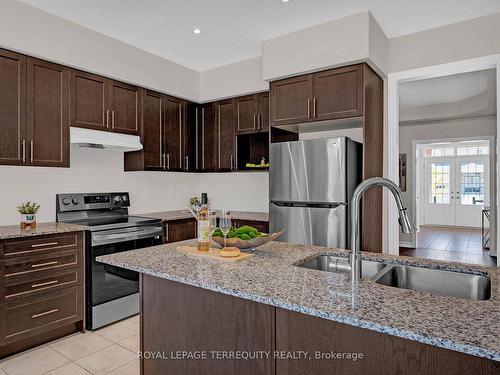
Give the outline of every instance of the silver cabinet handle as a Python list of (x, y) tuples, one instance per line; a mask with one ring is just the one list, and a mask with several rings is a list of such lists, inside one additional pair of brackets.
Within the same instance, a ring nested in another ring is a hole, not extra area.
[(258, 130), (261, 130), (261, 125), (262, 127), (261, 120), (261, 115), (259, 112), (257, 115), (257, 126)]
[(170, 157), (168, 152), (166, 155), (167, 164), (166, 165), (166, 169), (170, 169)]
[(106, 110), (106, 128), (109, 128), (109, 110)]
[(230, 160), (230, 170), (232, 171), (234, 170), (233, 166), (234, 162), (234, 155), (231, 155)]
[(30, 287), (35, 288), (51, 285), (59, 283), (58, 282), (58, 280), (53, 280), (51, 281), (50, 281), (42, 283), (34, 284)]
[(112, 128), (113, 130), (115, 126), (115, 112), (113, 109), (111, 112), (111, 117), (112, 123), (111, 121), (112, 125), (111, 124)]
[(313, 100), (313, 117), (316, 117), (316, 97), (314, 97)]
[(165, 235), (164, 242), (167, 243), (168, 243), (169, 239), (169, 225), (167, 222), (165, 225)]
[(32, 268), (36, 268), (41, 267), (52, 265), (58, 264), (58, 261), (50, 261), (52, 262), (48, 262), (36, 264), (31, 265)]
[(162, 153), (160, 157), (160, 168), (166, 169), (165, 168), (165, 164), (166, 166), (165, 159), (165, 155), (166, 157), (165, 153)]
[(256, 117), (257, 119), (257, 115), (258, 114), (254, 113), (253, 120), (253, 124), (254, 126), (253, 127), (255, 131), (257, 128), (258, 127)]
[(30, 160), (32, 164), (34, 161), (34, 143), (32, 139), (30, 142)]
[(308, 98), (307, 103), (307, 117), (310, 118), (311, 116), (310, 106), (311, 102), (310, 98)]
[(26, 161), (26, 140), (23, 139), (22, 142), (22, 162), (25, 163)]
[(185, 157), (186, 163), (186, 170), (189, 170), (189, 156), (187, 156)]
[(33, 244), (30, 246), (33, 248), (35, 248), (47, 246), (58, 245), (58, 242), (49, 242), (49, 243)]
[(36, 318), (47, 315), (54, 313), (59, 311), (59, 309), (54, 309), (41, 313), (35, 314), (30, 317), (35, 318)]

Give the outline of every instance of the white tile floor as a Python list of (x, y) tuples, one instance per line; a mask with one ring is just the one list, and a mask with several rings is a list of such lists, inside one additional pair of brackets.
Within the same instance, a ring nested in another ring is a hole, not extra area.
[(93, 332), (79, 333), (46, 344), (4, 359), (0, 361), (0, 375), (91, 375), (139, 375), (139, 362), (137, 355), (139, 348), (139, 317), (137, 316), (114, 324)]

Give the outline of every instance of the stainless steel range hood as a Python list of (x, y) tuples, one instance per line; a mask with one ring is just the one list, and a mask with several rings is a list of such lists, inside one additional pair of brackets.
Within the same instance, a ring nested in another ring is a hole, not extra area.
[(104, 149), (123, 152), (128, 151), (134, 151), (141, 150), (143, 146), (140, 141), (140, 137), (138, 136), (102, 131), (85, 129), (85, 128), (70, 127), (70, 144), (77, 144), (81, 147)]

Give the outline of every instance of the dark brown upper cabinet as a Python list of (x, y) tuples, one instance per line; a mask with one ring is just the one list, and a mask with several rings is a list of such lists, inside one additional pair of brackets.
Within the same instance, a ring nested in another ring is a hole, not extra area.
[(251, 95), (240, 97), (235, 99), (236, 120), (237, 134), (244, 134), (255, 133), (261, 131), (268, 131), (269, 125), (269, 95), (266, 91), (265, 93)]
[(363, 64), (359, 64), (295, 77), (277, 81), (271, 83), (271, 124), (275, 126), (345, 118), (363, 115)]
[(311, 117), (312, 85), (312, 75), (306, 75), (295, 77), (273, 82), (271, 84), (271, 125), (282, 125), (300, 123), (309, 121)]
[(235, 143), (235, 120), (234, 101), (233, 99), (217, 101), (215, 105), (216, 111), (216, 117), (218, 146), (217, 153), (218, 156), (217, 161), (217, 170), (222, 171), (231, 171), (236, 170)]
[(207, 103), (199, 106), (198, 110), (197, 133), (197, 170), (202, 171), (216, 171), (217, 167), (217, 145), (216, 128), (215, 103)]
[(182, 170), (182, 150), (181, 146), (182, 140), (182, 123), (184, 115), (184, 104), (183, 100), (172, 97), (165, 97), (163, 113), (164, 119), (165, 145), (165, 169), (173, 171), (178, 171)]
[(110, 127), (112, 131), (122, 133), (137, 135), (139, 134), (140, 102), (140, 90), (138, 87), (115, 81), (109, 81), (109, 107), (111, 112)]
[(259, 131), (265, 132), (269, 130), (269, 105), (270, 107), (269, 98), (269, 92), (265, 92), (257, 94), (258, 108), (258, 123)]
[(29, 143), (29, 153), (28, 164), (40, 166), (69, 167), (69, 137), (68, 114), (68, 82), (69, 75), (68, 68), (44, 61), (28, 58), (27, 63), (27, 139)]
[(198, 107), (195, 103), (185, 102), (185, 119), (182, 125), (182, 129), (181, 146), (183, 158), (183, 171), (192, 172), (196, 171), (197, 167), (196, 161), (197, 157), (197, 115)]
[(140, 134), (141, 103), (140, 98), (141, 89), (135, 86), (105, 78), (100, 76), (74, 70), (72, 70), (70, 81), (70, 126), (136, 135)]
[(70, 75), (70, 126), (79, 127), (97, 130), (108, 130), (109, 118), (108, 90), (107, 79), (99, 76), (75, 70), (71, 70)]
[[(143, 134), (142, 138), (144, 158), (144, 169), (152, 170), (157, 169), (163, 169), (164, 163), (164, 136), (163, 117), (162, 110), (164, 98), (161, 94), (151, 91), (145, 90), (143, 96), (143, 107), (142, 118)], [(125, 155), (130, 154), (134, 153), (125, 153)], [(141, 151), (136, 152), (140, 153)]]
[(363, 65), (354, 65), (313, 74), (312, 91), (313, 95), (312, 112), (312, 116), (313, 120), (325, 120), (350, 117), (363, 115)]
[(26, 131), (26, 57), (22, 55), (8, 51), (0, 50), (0, 164), (5, 165), (21, 165), (26, 163), (26, 148), (27, 144)]

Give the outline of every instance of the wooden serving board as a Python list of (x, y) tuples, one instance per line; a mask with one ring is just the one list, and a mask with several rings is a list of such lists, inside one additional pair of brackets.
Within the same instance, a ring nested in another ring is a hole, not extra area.
[(243, 260), (253, 256), (254, 255), (250, 253), (240, 252), (239, 256), (233, 257), (223, 257), (218, 254), (220, 249), (212, 248), (207, 252), (198, 251), (197, 247), (183, 245), (177, 247), (177, 251), (190, 255), (207, 258), (214, 259), (225, 262), (234, 262)]

